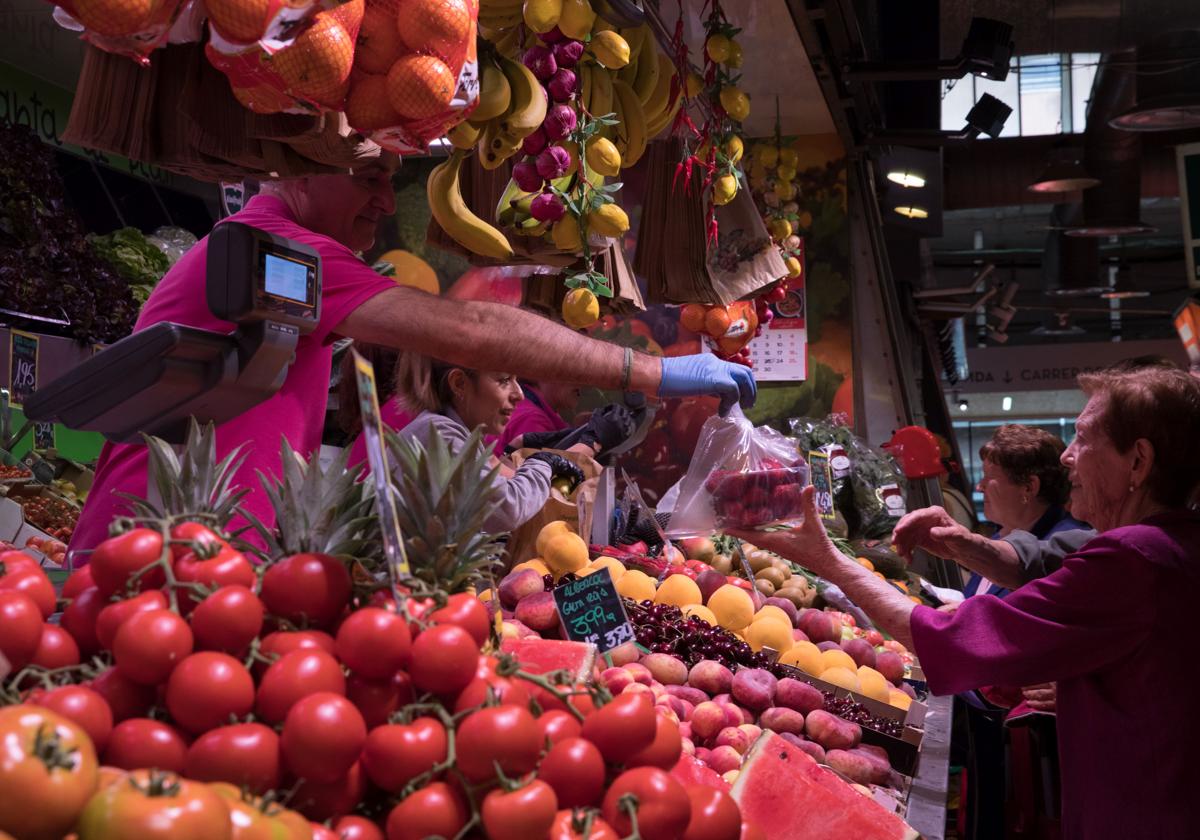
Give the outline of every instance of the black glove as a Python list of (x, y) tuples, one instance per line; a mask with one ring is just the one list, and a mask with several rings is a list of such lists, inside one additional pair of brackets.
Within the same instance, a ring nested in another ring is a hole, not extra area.
[(558, 449), (561, 441), (571, 433), (572, 429), (543, 432), (530, 432), (522, 435), (522, 448), (541, 449)]
[(581, 470), (573, 462), (559, 454), (551, 452), (538, 452), (529, 457), (525, 462), (540, 461), (549, 465), (552, 472), (552, 479), (565, 478), (570, 482), (572, 490), (584, 481), (584, 476)]
[(593, 412), (588, 422), (581, 430), (580, 441), (597, 448), (598, 456), (620, 445), (635, 433), (637, 426), (632, 410), (623, 405), (615, 403), (604, 406)]

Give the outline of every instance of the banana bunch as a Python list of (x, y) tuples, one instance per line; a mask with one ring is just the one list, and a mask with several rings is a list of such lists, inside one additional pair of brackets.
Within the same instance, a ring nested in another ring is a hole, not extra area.
[(507, 260), (513, 257), (512, 247), (503, 233), (477, 216), (466, 206), (461, 191), (460, 177), (462, 164), (467, 155), (465, 151), (457, 148), (448, 159), (433, 169), (427, 180), (427, 198), (433, 217), (441, 228), (457, 243), (473, 253), (498, 260)]
[(455, 147), (463, 151), (477, 145), (481, 164), (487, 171), (496, 169), (519, 151), (525, 139), (542, 125), (547, 113), (547, 101), (539, 82), (525, 65), (501, 55), (494, 62), (482, 60), (480, 101), (469, 119), (449, 132), (448, 137)]

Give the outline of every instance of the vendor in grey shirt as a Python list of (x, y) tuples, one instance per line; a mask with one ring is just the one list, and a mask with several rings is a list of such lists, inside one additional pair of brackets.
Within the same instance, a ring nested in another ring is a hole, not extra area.
[[(417, 415), (401, 432), (401, 436), (423, 442), (428, 439), (431, 429), (436, 429), (455, 453), (467, 444), (471, 430), (482, 426), (486, 435), (499, 437), (523, 394), (516, 378), (509, 373), (473, 370), (447, 364), (416, 353), (402, 353), (397, 361), (396, 392), (407, 410)], [(499, 496), (497, 505), (483, 525), (490, 534), (511, 531), (535, 516), (549, 498), (552, 481), (557, 477), (566, 477), (577, 483), (584, 478), (577, 466), (562, 455), (550, 452), (537, 452), (515, 469), (493, 458), (490, 465), (501, 467), (495, 479)], [(578, 444), (580, 450), (592, 456), (597, 449), (587, 444)]]

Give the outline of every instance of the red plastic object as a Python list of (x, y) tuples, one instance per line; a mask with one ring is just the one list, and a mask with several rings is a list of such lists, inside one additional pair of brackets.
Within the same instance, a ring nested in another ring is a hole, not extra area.
[(940, 452), (936, 436), (926, 428), (917, 426), (907, 426), (895, 432), (890, 442), (884, 444), (883, 448), (889, 451), (897, 460), (907, 479), (921, 479), (935, 477), (946, 472), (940, 456)]

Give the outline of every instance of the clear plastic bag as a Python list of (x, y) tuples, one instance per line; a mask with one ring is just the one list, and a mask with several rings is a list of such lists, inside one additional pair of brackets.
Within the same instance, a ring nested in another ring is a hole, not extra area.
[(792, 439), (769, 427), (755, 427), (736, 406), (726, 417), (714, 416), (704, 424), (688, 472), (669, 494), (675, 500), (667, 534), (673, 538), (706, 534), (721, 528), (758, 528), (774, 524), (799, 521), (802, 517), (801, 490), (808, 482), (808, 468)]

